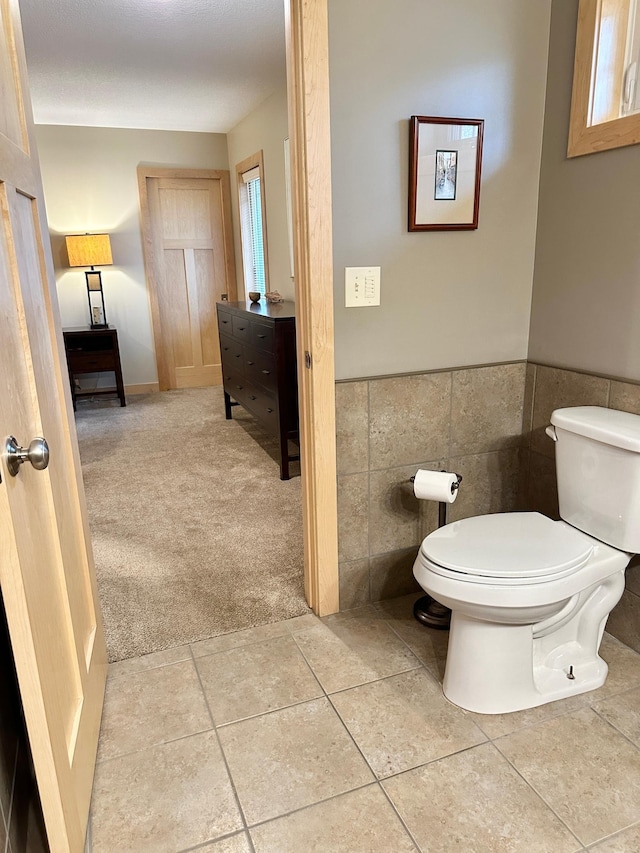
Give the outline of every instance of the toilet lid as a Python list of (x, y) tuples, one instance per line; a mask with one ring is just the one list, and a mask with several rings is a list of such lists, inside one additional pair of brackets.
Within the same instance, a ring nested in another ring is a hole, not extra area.
[(427, 558), (444, 568), (472, 575), (503, 579), (542, 577), (578, 568), (585, 564), (593, 550), (593, 542), (581, 532), (534, 512), (493, 514), (464, 519), (447, 525), (433, 532), (423, 541), (422, 550)]

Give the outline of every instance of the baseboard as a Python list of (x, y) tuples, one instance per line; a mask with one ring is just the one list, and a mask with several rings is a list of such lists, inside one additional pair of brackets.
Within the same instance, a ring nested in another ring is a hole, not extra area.
[(159, 392), (159, 382), (150, 382), (148, 383), (144, 383), (125, 385), (125, 393), (131, 395), (153, 393)]

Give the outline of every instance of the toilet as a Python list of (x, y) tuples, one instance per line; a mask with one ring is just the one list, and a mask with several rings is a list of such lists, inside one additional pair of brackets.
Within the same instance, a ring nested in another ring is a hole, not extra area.
[(529, 708), (601, 687), (609, 669), (598, 653), (608, 615), (621, 597), (625, 586), (625, 570), (634, 553), (640, 552), (640, 415), (589, 406), (554, 410), (546, 433), (555, 443), (560, 520), (555, 521), (537, 512), (502, 513), (468, 518), (445, 525), (424, 538), (414, 564), (414, 575), (423, 590), (452, 611), (443, 693), (450, 701), (466, 710), (497, 715)]

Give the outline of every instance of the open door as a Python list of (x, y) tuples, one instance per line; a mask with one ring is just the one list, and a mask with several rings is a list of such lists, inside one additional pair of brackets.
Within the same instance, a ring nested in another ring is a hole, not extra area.
[[(38, 161), (35, 149), (17, 0), (0, 0), (0, 304), (0, 579), (30, 743), (51, 853), (81, 853), (84, 847), (106, 674), (106, 652), (98, 605), (74, 422), (63, 348)], [(50, 452), (48, 467), (41, 443), (31, 442), (37, 437), (45, 437)], [(24, 453), (11, 448), (8, 437), (15, 436)]]

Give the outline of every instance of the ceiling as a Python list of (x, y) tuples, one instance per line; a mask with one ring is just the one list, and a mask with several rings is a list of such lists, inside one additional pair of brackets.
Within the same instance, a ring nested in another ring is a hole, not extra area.
[(214, 132), (226, 133), (285, 82), (284, 4), (282, 0), (20, 0), (35, 123)]

